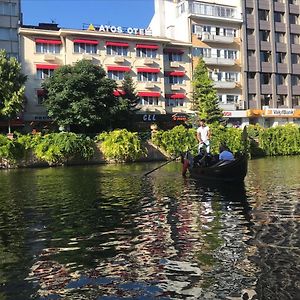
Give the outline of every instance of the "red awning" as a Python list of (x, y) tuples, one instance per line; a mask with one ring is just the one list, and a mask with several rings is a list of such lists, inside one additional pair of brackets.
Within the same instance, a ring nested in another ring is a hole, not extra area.
[(185, 98), (185, 94), (183, 93), (175, 93), (173, 94), (167, 94), (166, 93), (165, 98), (176, 99), (183, 99)]
[(72, 41), (74, 42), (72, 43), (78, 43), (89, 44), (93, 44), (97, 45), (99, 42), (96, 40), (79, 39), (78, 39), (76, 39)]
[(44, 91), (46, 90), (40, 89), (36, 91), (38, 97), (39, 96), (45, 96), (46, 92)]
[(159, 73), (160, 71), (160, 69), (158, 68), (137, 68), (137, 72), (153, 73)]
[(138, 92), (138, 96), (143, 97), (145, 96), (150, 97), (159, 97), (161, 96), (160, 92)]
[(129, 44), (128, 43), (118, 42), (107, 41), (106, 44), (106, 46), (114, 46), (125, 47), (129, 47)]
[(170, 71), (172, 72), (167, 72), (165, 73), (167, 77), (168, 76), (177, 76), (181, 77), (185, 76), (185, 72), (181, 71)]
[(37, 43), (50, 44), (62, 44), (61, 40), (44, 39), (35, 39), (36, 44)]
[(163, 50), (164, 53), (168, 53), (183, 54), (184, 52), (184, 51), (180, 49), (173, 49), (167, 48)]
[(36, 68), (39, 69), (52, 69), (52, 70), (56, 69), (60, 67), (60, 65), (54, 64), (36, 64)]
[(110, 71), (117, 71), (126, 72), (130, 72), (131, 70), (131, 68), (130, 67), (120, 66), (107, 66), (107, 70)]
[(122, 90), (116, 90), (113, 92), (114, 96), (120, 96), (125, 95), (125, 92)]
[(136, 48), (149, 49), (158, 49), (159, 47), (160, 46), (156, 45), (142, 44), (136, 44)]

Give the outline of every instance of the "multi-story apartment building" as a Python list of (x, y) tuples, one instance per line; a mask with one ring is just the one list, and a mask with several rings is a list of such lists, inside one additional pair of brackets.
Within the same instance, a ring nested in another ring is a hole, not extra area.
[[(172, 122), (172, 116), (177, 113), (189, 112), (191, 104), (190, 97), (191, 58), (190, 53), (191, 44), (183, 41), (174, 41), (167, 38), (151, 36), (151, 32), (134, 28), (124, 28), (116, 26), (90, 26), (85, 30), (66, 29), (60, 28), (55, 24), (41, 24), (37, 26), (23, 26), (19, 29), (21, 52), (20, 57), (23, 69), (23, 73), (27, 75), (26, 94), (27, 101), (24, 116), (24, 121), (39, 121), (48, 120), (47, 113), (42, 104), (43, 94), (41, 87), (42, 81), (53, 73), (55, 69), (62, 65), (72, 64), (81, 59), (87, 59), (103, 67), (107, 72), (108, 77), (115, 80), (120, 87), (125, 72), (129, 72), (136, 83), (136, 90), (140, 98), (140, 116), (143, 121), (156, 121), (161, 117), (168, 117)], [(120, 93), (117, 89), (116, 94)]]
[(244, 70), (244, 87), (243, 94), (245, 100), (248, 104), (250, 120), (254, 123), (259, 122), (267, 126), (289, 122), (299, 123), (300, 119), (300, 88), (299, 84), (300, 80), (300, 18), (300, 0), (247, 0), (243, 2), (244, 28), (243, 40), (244, 56), (243, 62)]
[(231, 0), (233, 1), (220, 0), (216, 1), (212, 0), (155, 0), (155, 14), (149, 26), (153, 30), (153, 34), (184, 41), (192, 43), (192, 55), (193, 69), (196, 65), (199, 57), (203, 58), (208, 68), (210, 76), (213, 81), (219, 97), (219, 104), (224, 111), (224, 115), (236, 121), (247, 123), (246, 104), (243, 97), (242, 90), (243, 77), (242, 74), (242, 48), (241, 44), (242, 26), (242, 9), (240, 0)]
[(0, 49), (5, 49), (8, 55), (18, 57), (19, 52), (18, 33), (18, 28), (21, 22), (21, 15), (20, 0), (0, 0)]

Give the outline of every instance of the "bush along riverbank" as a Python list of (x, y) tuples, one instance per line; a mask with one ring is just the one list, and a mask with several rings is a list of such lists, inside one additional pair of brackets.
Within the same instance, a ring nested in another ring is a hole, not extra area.
[[(39, 166), (53, 166), (73, 164), (106, 163), (104, 162), (129, 162), (150, 160), (163, 160), (168, 158), (177, 156), (182, 152), (189, 150), (196, 154), (197, 150), (196, 133), (196, 129), (187, 129), (183, 126), (177, 126), (170, 130), (166, 131), (158, 131), (152, 135), (151, 143), (144, 142), (137, 133), (131, 132), (124, 129), (101, 133), (95, 139), (69, 132), (53, 133), (43, 135), (37, 134), (33, 135), (31, 134), (25, 135), (15, 134), (14, 139), (10, 139), (4, 135), (0, 135), (0, 168), (26, 167)], [(255, 125), (248, 126), (248, 146), (251, 157), (265, 156), (296, 155), (300, 154), (300, 127), (289, 123), (288, 125), (271, 128), (265, 128)], [(237, 128), (228, 128), (218, 125), (210, 125), (212, 133), (211, 142), (211, 153), (218, 153), (219, 145), (225, 142), (234, 154), (241, 151), (243, 146), (242, 139), (242, 130)], [(152, 147), (153, 143), (157, 148)]]

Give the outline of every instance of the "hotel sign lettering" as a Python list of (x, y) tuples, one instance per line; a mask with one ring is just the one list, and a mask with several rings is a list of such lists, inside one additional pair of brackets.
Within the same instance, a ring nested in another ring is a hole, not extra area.
[(107, 25), (96, 25), (90, 24), (88, 28), (88, 30), (93, 31), (105, 32), (116, 33), (126, 34), (137, 35), (145, 35), (150, 36), (152, 35), (152, 31), (149, 29), (145, 29), (130, 27), (126, 27)]

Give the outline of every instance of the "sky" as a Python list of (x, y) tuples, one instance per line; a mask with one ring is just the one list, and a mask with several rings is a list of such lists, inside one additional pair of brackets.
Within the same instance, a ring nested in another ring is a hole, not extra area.
[(110, 25), (126, 27), (147, 28), (151, 20), (154, 13), (154, 0), (21, 0), (21, 7), (23, 14), (23, 25), (38, 25), (38, 23), (58, 23), (60, 27), (75, 29), (82, 29), (84, 24), (105, 25)]

